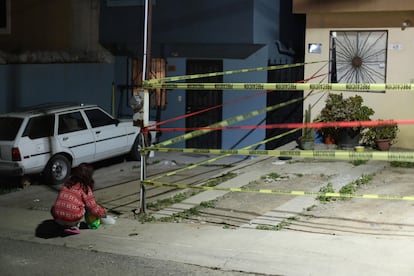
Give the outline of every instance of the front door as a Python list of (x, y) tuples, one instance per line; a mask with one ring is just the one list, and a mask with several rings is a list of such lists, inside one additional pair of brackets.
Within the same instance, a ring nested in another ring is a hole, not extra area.
[[(222, 104), (222, 90), (186, 90), (186, 113), (188, 114), (214, 106)], [(188, 128), (209, 126), (210, 125), (222, 121), (222, 109), (221, 107), (186, 118), (186, 127)], [(186, 140), (186, 148), (212, 148), (214, 149), (221, 148), (221, 131), (212, 131), (203, 135)], [(203, 73), (220, 72), (223, 70), (223, 65), (221, 60), (187, 60), (187, 75)], [(223, 81), (223, 76), (215, 76), (190, 80), (187, 82), (196, 82), (205, 83), (210, 82), (219, 83)]]

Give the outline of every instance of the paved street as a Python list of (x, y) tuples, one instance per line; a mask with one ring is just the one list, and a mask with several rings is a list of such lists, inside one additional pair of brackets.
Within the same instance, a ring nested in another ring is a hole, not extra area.
[[(23, 241), (56, 247), (60, 249), (68, 248), (90, 252), (98, 252), (170, 262), (200, 266), (200, 275), (204, 268), (213, 268), (225, 272), (240, 272), (271, 275), (413, 275), (414, 269), (410, 258), (414, 253), (412, 210), (412, 202), (393, 202), (388, 205), (380, 201), (365, 201), (364, 208), (358, 203), (358, 199), (315, 207), (317, 212), (324, 210), (337, 210), (336, 205), (346, 208), (354, 207), (358, 209), (346, 209), (349, 215), (356, 214), (359, 219), (345, 218), (344, 214), (331, 213), (337, 220), (320, 221), (323, 226), (335, 222), (326, 233), (316, 233), (293, 225), (281, 231), (259, 230), (252, 226), (264, 222), (276, 225), (291, 217), (293, 213), (300, 214), (307, 207), (318, 204), (313, 197), (295, 197), (281, 203), (275, 200), (273, 209), (253, 219), (243, 227), (227, 228), (220, 224), (205, 223), (201, 221), (174, 223), (140, 223), (131, 213), (139, 204), (138, 200), (139, 182), (132, 179), (139, 174), (139, 163), (121, 162), (98, 168), (96, 174), (98, 200), (103, 201), (113, 198), (126, 200), (110, 203), (121, 213), (115, 225), (102, 225), (98, 230), (83, 230), (80, 235), (67, 237), (47, 236), (47, 226), (50, 222), (49, 210), (58, 188), (36, 185), (18, 192), (0, 196), (0, 212), (2, 216), (0, 227), (0, 237), (10, 245), (10, 240)], [(300, 160), (283, 164), (276, 159), (256, 158), (244, 160), (239, 159), (226, 161), (237, 161), (231, 166), (199, 166), (207, 171), (208, 178), (229, 171), (236, 171), (238, 176), (221, 185), (246, 185), (253, 179), (258, 179), (272, 171), (281, 174), (300, 174), (304, 176), (292, 178), (293, 182), (315, 179), (309, 176), (322, 174), (337, 187), (365, 174), (373, 174), (377, 177), (367, 191), (371, 193), (390, 192), (392, 184), (403, 193), (413, 193), (410, 169), (387, 170), (384, 163), (370, 162), (356, 167), (348, 162), (304, 162)], [(157, 161), (150, 164), (149, 175), (205, 160), (208, 156), (159, 156)], [(191, 206), (212, 197), (231, 199), (233, 195), (214, 194), (215, 191), (207, 191), (188, 199), (183, 204)], [(373, 234), (359, 233), (360, 226), (354, 227), (347, 224), (346, 229), (353, 229), (352, 234), (332, 229), (353, 221), (355, 223), (367, 222), (366, 228), (375, 230)], [(328, 217), (321, 213), (319, 218), (310, 216), (304, 222), (314, 230), (318, 229), (317, 221)], [(382, 205), (385, 209), (380, 211), (385, 214), (364, 218), (364, 212)], [(384, 229), (380, 232), (382, 225), (395, 226), (394, 232)], [(191, 175), (189, 171), (180, 175), (186, 179)], [(7, 254), (2, 253), (0, 261), (4, 262)], [(147, 275), (160, 275), (149, 271)], [(257, 206), (265, 201), (256, 201)], [(399, 187), (396, 182), (404, 184)], [(318, 184), (325, 185), (326, 181)]]

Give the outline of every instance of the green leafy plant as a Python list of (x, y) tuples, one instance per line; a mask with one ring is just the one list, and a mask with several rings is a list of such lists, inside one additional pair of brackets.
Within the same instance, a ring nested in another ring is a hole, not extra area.
[[(315, 137), (314, 136), (314, 130), (305, 126), (302, 130), (302, 136), (298, 138), (297, 142), (300, 148), (306, 150), (313, 149)], [(304, 119), (304, 123), (305, 125), (310, 123), (311, 121), (311, 106), (309, 103), (308, 109), (305, 110)]]
[[(329, 183), (325, 186), (320, 188), (319, 192), (322, 193), (334, 193), (335, 191), (333, 187), (332, 183)], [(317, 195), (317, 200), (318, 200), (322, 203), (326, 203), (335, 200), (335, 198), (330, 197), (323, 195), (319, 195), (318, 197)]]
[[(308, 140), (314, 141), (314, 132), (312, 128), (303, 128), (303, 134), (302, 132), (303, 138), (303, 139)], [(305, 110), (304, 122), (305, 124), (309, 124), (311, 121), (311, 106), (309, 103), (308, 109)]]
[(355, 193), (356, 191), (356, 185), (353, 184), (355, 183), (350, 183), (342, 187), (341, 188), (339, 191), (340, 194), (347, 194), (351, 195)]
[[(363, 99), (361, 96), (357, 95), (346, 98), (344, 98), (342, 93), (340, 94), (336, 94), (330, 93), (326, 101), (325, 107), (321, 111), (317, 121), (326, 122), (349, 121), (368, 121), (372, 115), (376, 112), (371, 108), (363, 104)], [(334, 127), (330, 127), (328, 128), (322, 128), (320, 131), (323, 137), (331, 136), (335, 141), (338, 141), (340, 128)], [(354, 137), (361, 132), (362, 129), (359, 127), (347, 128), (347, 130), (351, 137)]]
[[(362, 133), (362, 140), (361, 138), (362, 143), (368, 146), (375, 146), (377, 141), (380, 140), (390, 140), (390, 144), (392, 144), (396, 142), (397, 136), (399, 129), (398, 125), (393, 123), (394, 124), (381, 125), (377, 127), (372, 127), (365, 129)], [(380, 122), (384, 120), (379, 120)]]
[[(362, 175), (361, 177), (342, 187), (339, 191), (340, 194), (349, 195), (353, 195), (359, 187), (366, 184), (373, 179), (373, 175)], [(349, 197), (350, 198), (345, 197), (341, 197), (342, 200), (349, 199), (351, 198)]]

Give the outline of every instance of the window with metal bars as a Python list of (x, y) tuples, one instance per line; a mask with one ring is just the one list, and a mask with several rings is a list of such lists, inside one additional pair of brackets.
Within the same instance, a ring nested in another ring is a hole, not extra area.
[(330, 81), (334, 83), (386, 83), (387, 51), (387, 31), (331, 31), (330, 38), (330, 56)]

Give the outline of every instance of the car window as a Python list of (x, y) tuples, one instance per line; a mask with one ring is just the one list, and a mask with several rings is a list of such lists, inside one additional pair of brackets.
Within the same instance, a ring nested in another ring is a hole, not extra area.
[(114, 119), (100, 109), (91, 109), (89, 110), (85, 110), (85, 112), (93, 128), (94, 128), (107, 125), (114, 124)]
[(40, 138), (53, 136), (54, 132), (54, 115), (44, 115), (42, 116), (41, 116), (30, 118), (25, 130), (23, 134), (24, 137), (27, 136), (31, 139), (36, 139)]
[(63, 114), (59, 115), (59, 119), (58, 120), (59, 124), (58, 129), (58, 134), (62, 134), (76, 131), (83, 130), (87, 128), (86, 124), (80, 112), (78, 111), (79, 112), (75, 112)]
[(8, 117), (3, 117), (1, 118), (0, 119), (0, 140), (5, 141), (13, 141), (15, 138), (19, 129), (20, 129), (23, 120), (22, 118)]

